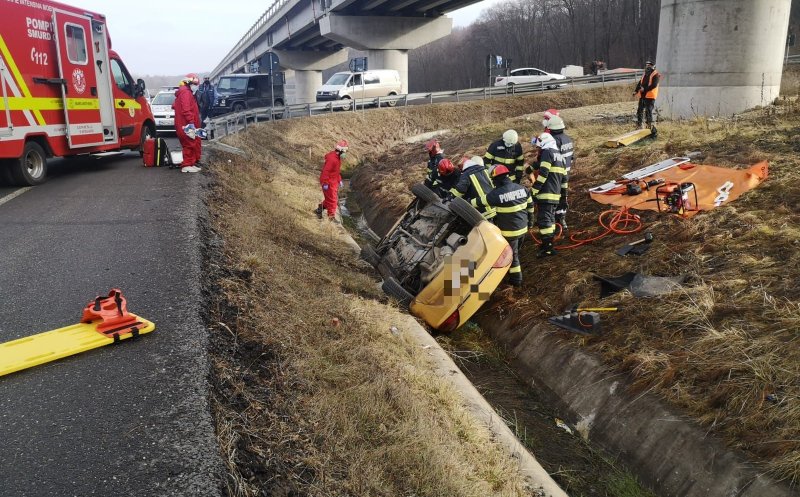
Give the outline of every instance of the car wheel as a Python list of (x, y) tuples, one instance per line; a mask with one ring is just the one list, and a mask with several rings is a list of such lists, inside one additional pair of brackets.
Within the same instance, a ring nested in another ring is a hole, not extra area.
[(239, 113), (243, 111), (244, 109), (244, 105), (240, 103), (237, 103), (233, 105), (232, 110), (233, 113)]
[(157, 131), (152, 124), (145, 124), (142, 128), (140, 135), (139, 152), (140, 156), (144, 156), (144, 144), (148, 138), (155, 138), (157, 135)]
[(511, 94), (515, 93), (515, 84), (513, 83), (508, 83), (506, 86), (506, 93)]
[[(397, 104), (397, 100), (389, 100), (386, 105), (389, 107), (395, 107)], [(392, 92), (387, 96), (392, 97), (396, 97), (398, 93)]]
[(352, 102), (350, 97), (342, 97), (345, 102), (341, 107), (342, 110), (347, 110), (347, 111), (351, 110), (352, 106)]
[[(550, 89), (554, 89), (558, 88), (559, 85), (557, 84), (555, 85), (550, 85), (546, 88)], [(549, 82), (555, 81), (559, 81), (556, 79), (550, 79)]]
[(396, 300), (402, 308), (408, 308), (408, 307), (413, 299), (413, 295), (403, 288), (395, 278), (387, 278), (382, 285), (382, 290), (390, 297)]
[(482, 214), (469, 203), (463, 199), (456, 197), (449, 204), (450, 211), (466, 222), (471, 227), (475, 227), (485, 220)]
[(360, 254), (361, 258), (372, 266), (377, 267), (380, 262), (380, 257), (375, 250), (371, 245), (365, 245), (361, 248), (361, 252)]
[(419, 199), (426, 203), (431, 204), (439, 202), (440, 200), (439, 196), (425, 185), (421, 183), (412, 186), (411, 189), (412, 193)]
[(47, 167), (46, 154), (41, 146), (37, 142), (29, 141), (25, 146), (21, 157), (10, 161), (8, 165), (13, 183), (20, 186), (34, 186), (42, 183), (46, 180), (47, 172)]

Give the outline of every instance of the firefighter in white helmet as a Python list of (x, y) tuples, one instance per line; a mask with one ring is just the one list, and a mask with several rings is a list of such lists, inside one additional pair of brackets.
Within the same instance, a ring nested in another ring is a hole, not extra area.
[(566, 215), (568, 208), (568, 192), (569, 188), (568, 184), (569, 178), (573, 164), (574, 150), (574, 142), (565, 132), (566, 125), (562, 117), (558, 115), (549, 115), (545, 112), (545, 117), (542, 124), (546, 131), (555, 139), (564, 162), (566, 171), (565, 180), (562, 186), (561, 197), (556, 213), (556, 222), (561, 225), (563, 231), (568, 228), (566, 221)]
[(515, 130), (511, 129), (503, 133), (502, 138), (490, 144), (484, 156), (484, 160), (486, 167), (491, 168), (491, 166), (501, 164), (506, 166), (509, 171), (509, 178), (514, 182), (519, 183), (523, 177), (524, 169), (524, 157), (518, 134)]

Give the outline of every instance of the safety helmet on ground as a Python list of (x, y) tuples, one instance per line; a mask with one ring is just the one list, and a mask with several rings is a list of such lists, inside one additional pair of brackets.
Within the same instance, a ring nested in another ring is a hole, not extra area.
[(435, 152), (440, 150), (441, 148), (439, 141), (435, 139), (432, 139), (427, 142), (426, 142), (424, 147), (427, 152), (431, 154)]
[(501, 176), (509, 174), (510, 172), (507, 166), (499, 164), (492, 167), (490, 174), (490, 176), (494, 179), (501, 177)]
[(504, 132), (502, 138), (504, 143), (508, 148), (518, 143), (519, 139), (517, 131), (513, 130), (508, 130)]
[(546, 123), (545, 128), (555, 131), (561, 130), (565, 130), (565, 124), (563, 119), (559, 116), (552, 116)]
[(455, 170), (455, 166), (450, 160), (445, 158), (440, 161), (437, 166), (439, 175), (444, 176), (448, 176), (452, 174)]
[(531, 140), (531, 144), (535, 146), (543, 149), (548, 148), (557, 148), (556, 142), (552, 135), (548, 133), (543, 133), (537, 137), (536, 137)]
[(344, 139), (342, 139), (337, 142), (335, 146), (335, 150), (341, 152), (346, 152), (348, 149), (348, 145), (349, 147), (348, 141)]
[(199, 85), (200, 81), (199, 82), (199, 77), (194, 73), (188, 73), (181, 81), (181, 83), (185, 85)]

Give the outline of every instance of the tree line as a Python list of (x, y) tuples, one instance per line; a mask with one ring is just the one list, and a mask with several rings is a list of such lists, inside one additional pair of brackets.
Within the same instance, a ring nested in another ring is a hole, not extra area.
[(646, 59), (654, 57), (657, 47), (660, 0), (513, 0), (488, 8), (477, 21), (468, 27), (455, 29), (451, 35), (409, 52), (410, 91), (433, 91), (486, 86), (489, 81), (486, 66), (486, 55), (493, 54), (512, 59), (512, 67), (534, 67), (551, 72), (559, 72), (565, 65), (580, 65), (588, 73), (591, 62), (596, 59), (603, 60), (608, 68), (625, 67), (641, 68)]

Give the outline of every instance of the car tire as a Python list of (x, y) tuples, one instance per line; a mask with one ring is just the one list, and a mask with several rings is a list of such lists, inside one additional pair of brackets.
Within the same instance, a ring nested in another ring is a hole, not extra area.
[(463, 199), (456, 197), (448, 205), (451, 211), (473, 228), (485, 221), (483, 215), (469, 203)]
[(372, 266), (376, 268), (380, 262), (380, 257), (375, 250), (371, 245), (365, 245), (361, 248), (361, 252), (360, 254), (361, 258)]
[(413, 295), (403, 288), (395, 278), (387, 278), (382, 285), (382, 290), (391, 298), (395, 299), (402, 308), (407, 309), (413, 299)]
[(509, 94), (514, 94), (515, 92), (515, 83), (508, 83), (506, 86), (506, 93)]
[(144, 144), (148, 138), (156, 138), (158, 132), (152, 124), (145, 124), (142, 128), (140, 135), (139, 149), (139, 155), (142, 156), (144, 155)]
[(352, 109), (352, 102), (351, 98), (346, 96), (341, 99), (347, 102), (341, 106), (341, 110), (348, 111)]
[(436, 203), (440, 201), (440, 197), (438, 195), (425, 185), (421, 183), (417, 183), (411, 187), (411, 192), (419, 199), (428, 204)]
[[(557, 84), (555, 85), (550, 85), (546, 88), (551, 89), (555, 89), (559, 87), (559, 85)], [(549, 82), (558, 81), (557, 79), (550, 79)]]
[[(385, 104), (389, 107), (395, 107), (397, 104), (397, 100), (390, 100)], [(387, 96), (390, 97), (396, 97), (398, 93), (392, 92)]]
[(233, 105), (232, 110), (233, 113), (239, 113), (243, 111), (244, 109), (244, 105), (240, 103), (237, 103)]
[(43, 148), (36, 142), (30, 141), (25, 144), (23, 152), (20, 158), (9, 161), (8, 165), (13, 184), (20, 186), (34, 186), (42, 183), (46, 180), (47, 174), (47, 156)]

